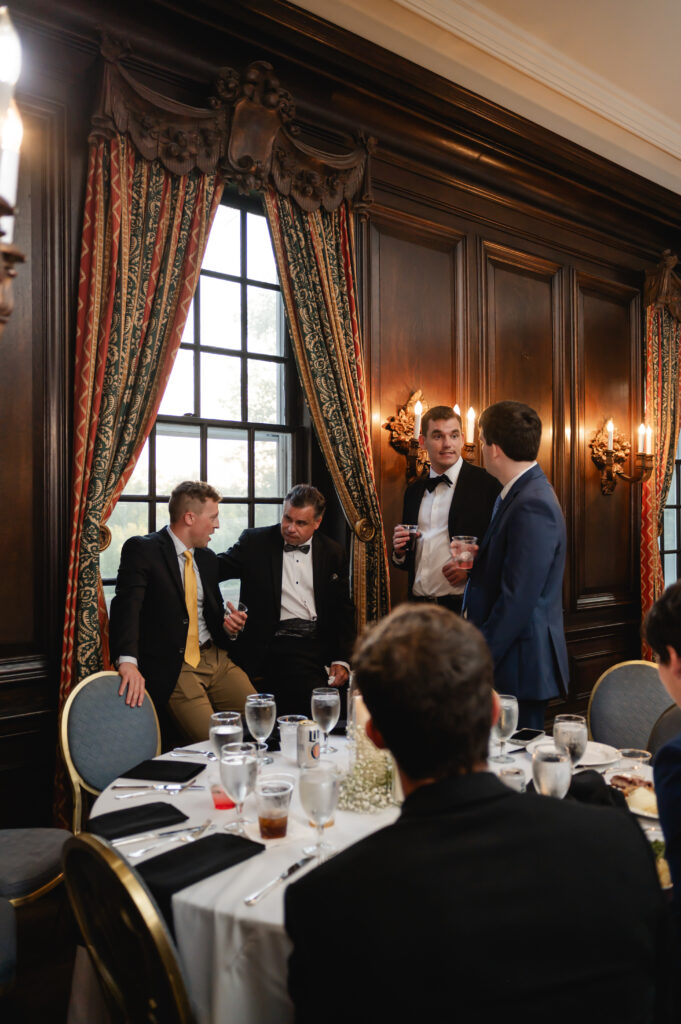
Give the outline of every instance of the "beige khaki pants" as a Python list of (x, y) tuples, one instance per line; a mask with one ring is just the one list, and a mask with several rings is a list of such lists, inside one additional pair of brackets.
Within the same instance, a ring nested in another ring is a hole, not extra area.
[(255, 692), (245, 672), (232, 661), (224, 650), (214, 645), (201, 651), (199, 665), (193, 667), (184, 662), (176, 685), (169, 700), (168, 709), (182, 731), (186, 733), (191, 742), (206, 740), (209, 736), (210, 718), (213, 711), (236, 711), (243, 712), (246, 695)]

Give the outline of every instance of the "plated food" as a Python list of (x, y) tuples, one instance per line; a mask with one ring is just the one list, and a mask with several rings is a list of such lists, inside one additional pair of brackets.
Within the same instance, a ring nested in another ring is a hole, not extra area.
[(635, 775), (630, 775), (622, 773), (616, 773), (609, 778), (609, 785), (623, 792), (630, 810), (637, 814), (648, 817), (658, 817), (657, 802), (653, 782)]

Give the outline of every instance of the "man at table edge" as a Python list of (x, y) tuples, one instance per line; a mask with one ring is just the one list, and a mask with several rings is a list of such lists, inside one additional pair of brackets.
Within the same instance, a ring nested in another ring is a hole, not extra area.
[[(406, 798), (398, 820), (339, 853), (285, 890), (285, 924), (294, 947), (289, 962), (289, 986), (298, 1024), (318, 1021), (321, 1006), (325, 1022), (347, 1021), (348, 1006), (357, 1007), (362, 1020), (417, 1019), (434, 1011), (471, 1010), (478, 1021), (497, 1021), (507, 1006), (532, 1006), (532, 1015), (596, 1022), (607, 1005), (614, 1019), (635, 1022), (652, 1019), (657, 967), (665, 964), (668, 921), (649, 846), (634, 818), (624, 811), (514, 792), (486, 770), (489, 731), (498, 714), (489, 652), (478, 630), (441, 607), (402, 605), (359, 638), (352, 663), (371, 718), (366, 731), (379, 748), (388, 747), (395, 756)], [(329, 996), (329, 972), (334, 949), (351, 950), (353, 970), (344, 972), (343, 1000)], [(602, 929), (587, 927), (587, 913), (618, 938), (604, 945)], [(321, 941), (320, 920), (329, 936)]]

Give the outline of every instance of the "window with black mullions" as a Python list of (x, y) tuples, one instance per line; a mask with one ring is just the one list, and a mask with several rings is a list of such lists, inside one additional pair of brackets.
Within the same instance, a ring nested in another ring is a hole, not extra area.
[(172, 489), (184, 479), (205, 479), (221, 493), (220, 527), (210, 544), (216, 552), (231, 546), (245, 527), (268, 525), (280, 519), (284, 497), (293, 480), (294, 441), (301, 403), (285, 329), (284, 311), (269, 230), (259, 202), (230, 195), (218, 209), (206, 249), (197, 289), (175, 363), (150, 437), (110, 519), (112, 544), (101, 556), (100, 567), (108, 602), (113, 594), (122, 545), (129, 536), (151, 532), (168, 523), (167, 504)]
[(660, 546), (665, 586), (667, 587), (681, 578), (681, 437), (678, 443), (675, 459), (675, 464), (666, 505), (664, 511), (664, 524), (663, 533), (660, 539)]

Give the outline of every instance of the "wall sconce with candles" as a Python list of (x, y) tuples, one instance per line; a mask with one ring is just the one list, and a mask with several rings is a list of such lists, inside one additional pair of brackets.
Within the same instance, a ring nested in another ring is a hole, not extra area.
[[(429, 472), (429, 464), (427, 452), (419, 446), (422, 418), (430, 406), (424, 402), (422, 390), (417, 390), (411, 394), (405, 405), (398, 407), (397, 415), (390, 417), (382, 426), (390, 432), (390, 445), (406, 457), (406, 480), (408, 485)], [(466, 417), (466, 428), (462, 428), (465, 438), (462, 448), (462, 457), (468, 462), (472, 462), (475, 454), (475, 413), (471, 406)], [(461, 415), (459, 405), (454, 405), (453, 410), (459, 416)]]
[(17, 191), (20, 148), (23, 134), (23, 128), (20, 115), (13, 97), (15, 87), (21, 68), (21, 48), (19, 38), (12, 24), (7, 7), (0, 7), (0, 334), (13, 310), (12, 280), (16, 275), (15, 264), (26, 261), (24, 255), (13, 244), (14, 220)]
[(618, 477), (629, 483), (646, 481), (651, 475), (653, 468), (653, 432), (651, 427), (641, 424), (638, 430), (638, 448), (635, 456), (637, 472), (628, 476), (621, 468), (630, 457), (631, 446), (628, 440), (616, 431), (610, 418), (594, 435), (589, 444), (592, 451), (592, 460), (599, 470), (601, 477), (601, 490), (604, 495), (610, 494), (614, 491)]

